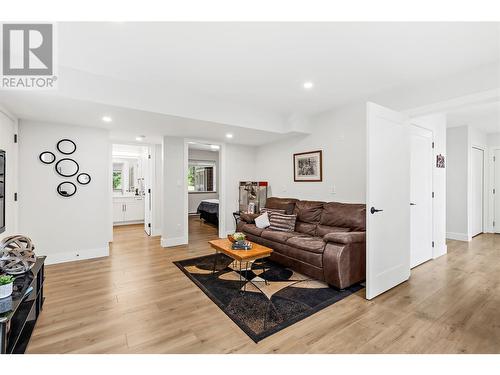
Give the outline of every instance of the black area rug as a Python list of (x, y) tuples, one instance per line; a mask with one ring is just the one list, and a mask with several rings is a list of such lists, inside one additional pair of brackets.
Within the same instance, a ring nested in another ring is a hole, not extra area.
[[(221, 254), (217, 256), (211, 255), (174, 262), (200, 289), (234, 321), (253, 341), (257, 342), (327, 307), (360, 290), (364, 287), (358, 284), (341, 291), (332, 288), (323, 282), (311, 279), (301, 274), (268, 260), (251, 264), (241, 270), (239, 262), (233, 262), (231, 258)], [(215, 259), (217, 261), (214, 275), (213, 272)], [(242, 268), (247, 264), (243, 263)]]

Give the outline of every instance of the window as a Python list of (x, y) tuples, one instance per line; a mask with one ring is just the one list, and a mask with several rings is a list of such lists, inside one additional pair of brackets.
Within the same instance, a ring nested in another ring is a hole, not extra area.
[(215, 161), (203, 161), (189, 160), (189, 164), (187, 177), (188, 181), (188, 192), (216, 192), (216, 178)]
[(122, 171), (120, 170), (114, 170), (113, 173), (113, 190), (116, 191), (122, 191)]

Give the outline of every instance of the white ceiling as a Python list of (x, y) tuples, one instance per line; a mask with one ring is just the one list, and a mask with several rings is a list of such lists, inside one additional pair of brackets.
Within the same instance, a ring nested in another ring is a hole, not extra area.
[(491, 103), (487, 103), (458, 109), (447, 113), (447, 121), (448, 127), (454, 127), (468, 125), (479, 129), (487, 133), (500, 133), (500, 102), (495, 102)]
[[(500, 62), (500, 23), (193, 23), (62, 23), (58, 24), (57, 55), (59, 66), (59, 90), (41, 93), (0, 91), (0, 102), (21, 118), (109, 128), (115, 140), (129, 141), (142, 134), (157, 143), (163, 135), (194, 137), (222, 142), (227, 132), (235, 133), (234, 143), (256, 145), (307, 132), (308, 117), (379, 92), (476, 70), (488, 64)], [(112, 115), (114, 122), (104, 125), (99, 119), (105, 114)], [(302, 84), (307, 80), (314, 81), (313, 90), (304, 90)]]
[[(500, 56), (500, 29), (497, 23), (62, 23), (59, 28), (59, 60), (61, 65), (120, 80), (160, 85), (165, 91), (214, 99), (234, 101), (287, 116), (295, 112), (310, 114), (319, 112), (352, 100), (368, 92), (378, 92), (385, 89), (464, 71), (498, 60)], [(315, 90), (307, 91), (302, 89), (303, 82), (308, 80), (315, 82)]]

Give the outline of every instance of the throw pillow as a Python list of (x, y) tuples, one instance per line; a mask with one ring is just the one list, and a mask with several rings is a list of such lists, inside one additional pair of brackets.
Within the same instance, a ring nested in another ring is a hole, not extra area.
[(278, 231), (287, 232), (292, 232), (295, 230), (295, 226), (297, 215), (294, 214), (290, 215), (279, 213), (273, 212), (270, 216), (269, 220), (270, 224), (269, 229)]
[(263, 213), (267, 212), (269, 215), (270, 216), (274, 213), (278, 213), (285, 214), (285, 210), (281, 209), (273, 209), (267, 208), (263, 208), (259, 211), (262, 213)]
[(264, 213), (256, 218), (255, 219), (255, 224), (257, 228), (261, 228), (262, 229), (266, 228), (270, 226), (269, 216), (267, 212), (264, 212)]

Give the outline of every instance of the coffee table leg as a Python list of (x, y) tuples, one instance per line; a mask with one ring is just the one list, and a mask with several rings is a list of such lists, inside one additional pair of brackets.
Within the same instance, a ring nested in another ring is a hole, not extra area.
[(216, 266), (219, 252), (217, 250), (215, 254), (214, 261), (212, 275), (215, 275), (216, 270)]

